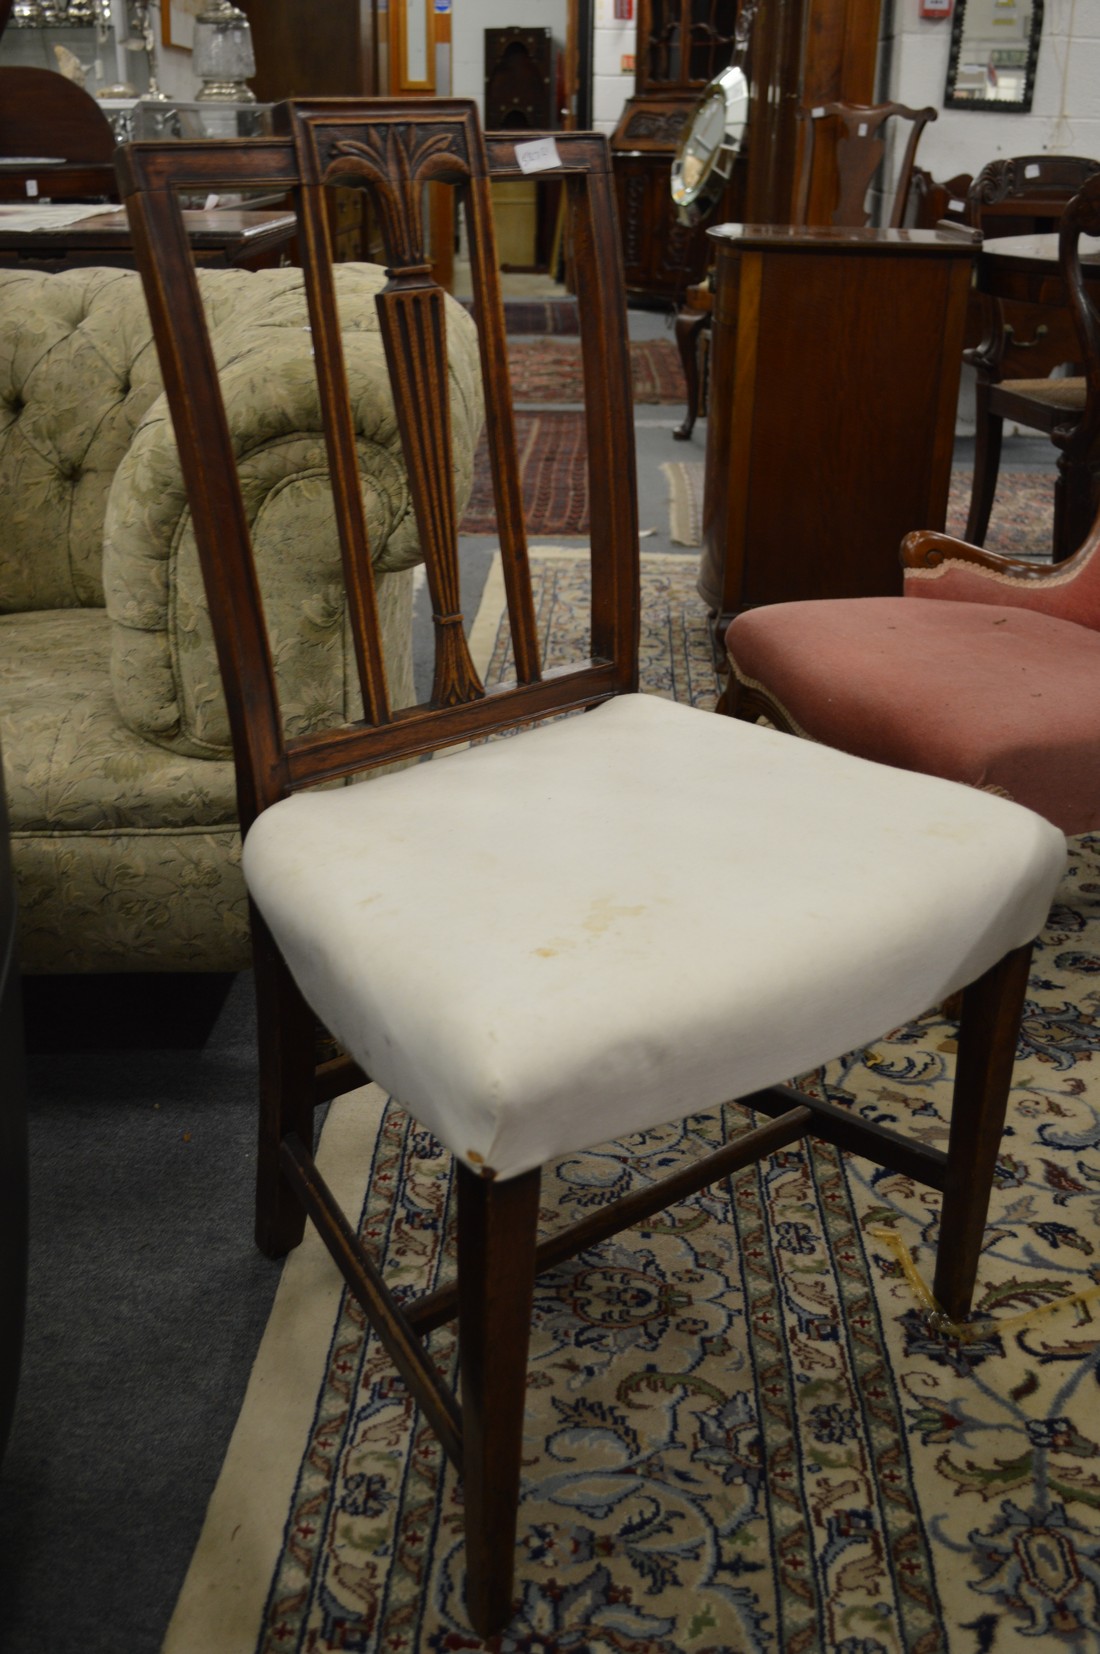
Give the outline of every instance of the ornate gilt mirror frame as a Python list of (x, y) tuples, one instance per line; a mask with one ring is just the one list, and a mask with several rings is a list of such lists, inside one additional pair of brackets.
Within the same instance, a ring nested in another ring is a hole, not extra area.
[(944, 103), (948, 109), (1010, 113), (1031, 111), (1043, 16), (1043, 0), (956, 0)]

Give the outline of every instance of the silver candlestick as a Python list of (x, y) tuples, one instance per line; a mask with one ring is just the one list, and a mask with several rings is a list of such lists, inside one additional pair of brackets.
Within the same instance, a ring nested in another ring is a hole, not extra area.
[(144, 52), (148, 68), (148, 89), (143, 95), (149, 99), (164, 101), (167, 96), (158, 85), (155, 37), (149, 5), (143, 0), (131, 0), (132, 26), (136, 26), (137, 33), (125, 41), (126, 50)]

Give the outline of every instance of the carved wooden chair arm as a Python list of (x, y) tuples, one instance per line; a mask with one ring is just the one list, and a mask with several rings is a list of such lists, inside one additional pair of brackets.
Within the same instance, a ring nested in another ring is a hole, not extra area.
[(1058, 568), (1064, 573), (1065, 565), (1038, 565), (1030, 561), (1003, 556), (936, 531), (917, 531), (908, 534), (902, 542), (900, 558), (903, 569), (934, 569), (946, 561), (961, 562), (977, 566), (989, 572), (1041, 580)]

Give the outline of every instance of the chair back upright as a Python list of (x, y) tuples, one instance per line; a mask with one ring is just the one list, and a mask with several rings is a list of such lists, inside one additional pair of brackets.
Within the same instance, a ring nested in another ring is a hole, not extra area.
[[(368, 100), (297, 101), (280, 107), (274, 139), (124, 145), (118, 163), (190, 499), (233, 734), (241, 827), (286, 793), (605, 700), (637, 686), (638, 534), (630, 370), (620, 249), (608, 145), (600, 134), (557, 133), (555, 178), (564, 180), (581, 328), (591, 502), (592, 597), (589, 659), (553, 670), (543, 669), (537, 641), (490, 194), (490, 177), (521, 179), (515, 135), (482, 136), (471, 100)], [(248, 531), (213, 355), (180, 211), (180, 192), (250, 188), (286, 190), (294, 204), (364, 717), (356, 724), (289, 738), (284, 730)], [(433, 611), (435, 658), (432, 692), (423, 704), (395, 709), (388, 696), (333, 278), (326, 196), (335, 187), (367, 191), (383, 236), (389, 280), (376, 299)], [(466, 212), (491, 470), (515, 667), (514, 682), (486, 690), (469, 654), (460, 607), (457, 516), (453, 486), (444, 292), (433, 278), (421, 213), (427, 185), (456, 187)]]
[(1059, 260), (1061, 274), (1077, 338), (1080, 364), (1085, 387), (1085, 408), (1076, 420), (1052, 433), (1054, 442), (1070, 458), (1093, 468), (1100, 459), (1100, 308), (1097, 303), (1095, 282), (1084, 279), (1081, 260), (1080, 238), (1083, 234), (1092, 237), (1100, 236), (1100, 165), (1066, 206), (1059, 225)]
[[(885, 155), (884, 128), (892, 118), (911, 122), (887, 226), (898, 229), (904, 222), (918, 143), (924, 126), (937, 118), (937, 111), (931, 106), (918, 110), (893, 102), (870, 106), (833, 102), (797, 111), (804, 133), (794, 223), (805, 226), (812, 222), (852, 227), (866, 226), (871, 216), (866, 206), (867, 193)], [(835, 167), (835, 204), (822, 206), (822, 198), (829, 201), (826, 157), (832, 157)], [(826, 123), (835, 140), (831, 151), (823, 151), (814, 135)]]
[(972, 179), (966, 193), (966, 222), (987, 236), (1024, 234), (1055, 228), (1067, 203), (1100, 168), (1100, 161), (1080, 156), (1041, 154), (996, 159), (986, 164)]

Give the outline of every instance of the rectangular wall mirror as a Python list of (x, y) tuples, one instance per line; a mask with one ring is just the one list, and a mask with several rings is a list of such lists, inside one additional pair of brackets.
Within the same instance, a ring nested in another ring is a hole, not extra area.
[(946, 108), (1026, 112), (1031, 109), (1043, 14), (1042, 0), (956, 0), (945, 97)]

